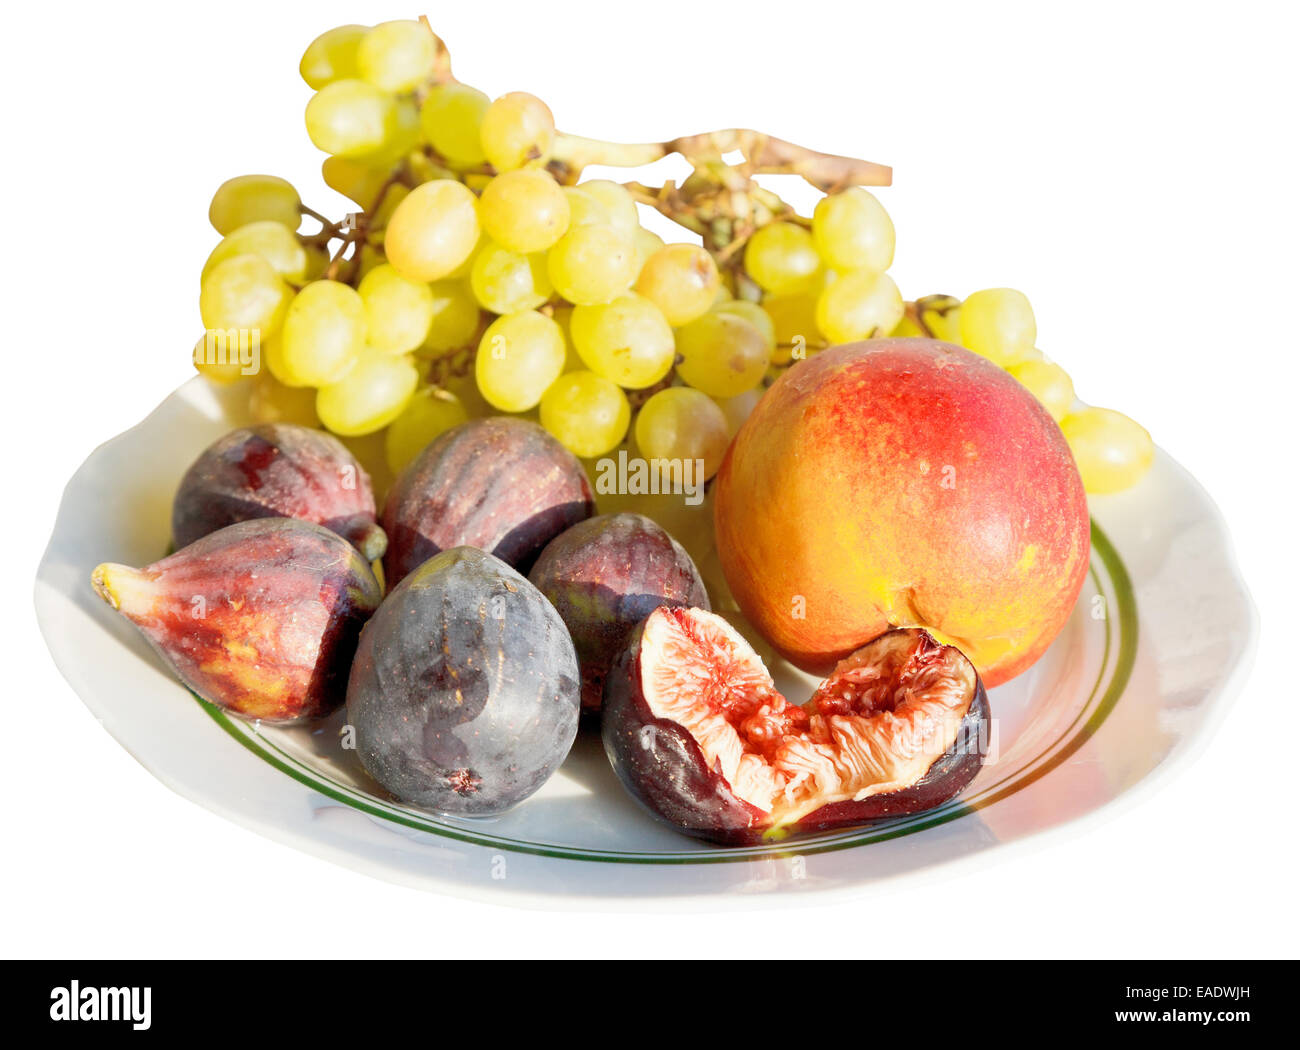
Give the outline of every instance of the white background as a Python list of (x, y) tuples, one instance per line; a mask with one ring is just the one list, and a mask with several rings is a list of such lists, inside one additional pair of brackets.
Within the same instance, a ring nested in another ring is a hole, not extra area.
[(895, 165), (895, 186), (881, 194), (900, 232), (895, 275), (906, 296), (1006, 284), (1025, 290), (1036, 307), (1042, 348), (1070, 369), (1082, 398), (1134, 414), (1219, 500), (1262, 615), (1263, 638), (1254, 675), (1212, 744), (1186, 773), (1151, 800), (1099, 827), (962, 879), (891, 890), (888, 898), (783, 915), (603, 916), (534, 913), (447, 900), (374, 881), (258, 837), (168, 792), (106, 735), (53, 668), (34, 626), (30, 585), (66, 479), (94, 446), (133, 424), (190, 374), (200, 265), (216, 239), (205, 218), (211, 190), (231, 174), (268, 171), (289, 177), (318, 210), (349, 210), (324, 187), (300, 118), (309, 93), (295, 72), (302, 47), (328, 26), (419, 14), (387, 3), (228, 1), (220, 5), (11, 4), (3, 75), (5, 536), (3, 800), (0, 941), (5, 954), (97, 956), (703, 954), (811, 959), (912, 954), (1239, 956), (1296, 953), (1296, 744), (1300, 731), (1296, 662), (1297, 317), (1296, 8), (1289, 4), (969, 4), (759, 3), (459, 3), (426, 11), (451, 49), (458, 75), (492, 94), (526, 88), (548, 100), (564, 130), (638, 142), (735, 124)]

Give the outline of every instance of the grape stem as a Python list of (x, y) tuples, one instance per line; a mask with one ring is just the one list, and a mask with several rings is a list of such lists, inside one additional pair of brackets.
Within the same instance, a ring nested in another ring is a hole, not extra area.
[(300, 213), (308, 216), (320, 222), (324, 228), (334, 225), (326, 216), (305, 204), (300, 203), (299, 207)]
[(817, 151), (750, 129), (734, 128), (681, 137), (659, 143), (635, 144), (612, 143), (564, 133), (557, 134), (550, 166), (562, 183), (575, 184), (586, 166), (640, 167), (672, 154), (681, 155), (697, 169), (707, 164), (721, 164), (726, 153), (739, 152), (744, 162), (734, 168), (747, 177), (763, 174), (796, 174), (824, 193), (835, 193), (852, 186), (889, 186), (892, 181), (892, 169), (885, 165)]
[(433, 31), (427, 16), (422, 14), (417, 19), (434, 39), (436, 46), (436, 56), (434, 73), (430, 79), (438, 83), (448, 82), (455, 79), (452, 73), (450, 55), (449, 51), (440, 37)]
[(927, 338), (934, 338), (935, 334), (924, 317), (923, 311), (918, 302), (907, 301), (904, 305), (904, 317), (917, 326)]
[[(743, 284), (745, 277), (740, 261), (745, 243), (759, 227), (778, 220), (808, 226), (811, 222), (775, 194), (758, 183), (755, 176), (793, 173), (823, 192), (834, 193), (853, 186), (891, 184), (892, 169), (884, 165), (812, 150), (750, 129), (727, 129), (650, 144), (615, 144), (562, 133), (557, 136), (549, 169), (562, 184), (576, 184), (586, 166), (640, 167), (674, 153), (689, 161), (694, 171), (679, 187), (670, 179), (657, 189), (634, 180), (623, 184), (638, 202), (650, 206), (700, 237), (717, 262)], [(726, 155), (737, 151), (741, 156), (740, 163), (727, 163)]]
[[(742, 248), (756, 229), (775, 220), (811, 224), (778, 196), (754, 180), (759, 175), (794, 174), (825, 193), (834, 193), (853, 186), (886, 186), (892, 182), (892, 169), (880, 164), (812, 150), (754, 130), (734, 128), (677, 138), (659, 143), (631, 144), (612, 143), (559, 132), (548, 168), (561, 184), (576, 185), (586, 166), (641, 167), (673, 154), (681, 155), (695, 170), (679, 188), (671, 179), (656, 189), (633, 180), (623, 184), (638, 202), (649, 205), (700, 237), (719, 263), (738, 276), (743, 274), (738, 262)], [(724, 158), (731, 152), (740, 152), (742, 162), (730, 165)]]
[(355, 245), (350, 260), (353, 264), (347, 283), (355, 284), (360, 274), (362, 246), (379, 211), (392, 187), (404, 181), (407, 176), (407, 166), (404, 162), (396, 166), (381, 185), (372, 204), (358, 216), (354, 225), (344, 233), (344, 223), (331, 224), (337, 235), (342, 233), (342, 239), (323, 275), (326, 280), (336, 280), (344, 260), (344, 255), (350, 245)]

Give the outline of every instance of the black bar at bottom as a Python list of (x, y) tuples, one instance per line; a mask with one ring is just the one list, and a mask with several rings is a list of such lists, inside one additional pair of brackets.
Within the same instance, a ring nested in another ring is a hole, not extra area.
[(4, 1027), (51, 1035), (158, 1037), (281, 1034), (392, 1040), (401, 1032), (422, 1031), (429, 1042), (499, 1039), (513, 1032), (526, 1039), (589, 1037), (602, 1030), (621, 1042), (614, 1029), (661, 1031), (667, 1041), (681, 1040), (688, 1010), (715, 1024), (715, 1035), (747, 1029), (769, 1037), (798, 1038), (830, 1010), (844, 1023), (872, 1032), (879, 1026), (933, 1040), (937, 1026), (954, 1024), (953, 1037), (984, 1027), (1041, 1025), (1044, 1032), (1092, 1033), (1128, 1029), (1210, 1030), (1224, 1036), (1261, 1022), (1284, 1025), (1294, 1021), (1295, 996), (1280, 963), (1240, 961), (902, 962), (803, 961), (793, 957), (787, 961), (713, 961), (602, 963), (423, 961), (43, 961), (12, 964), (0, 990)]

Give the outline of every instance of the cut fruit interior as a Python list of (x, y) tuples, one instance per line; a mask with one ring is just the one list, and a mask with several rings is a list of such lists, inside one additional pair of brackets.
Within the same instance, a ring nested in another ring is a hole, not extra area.
[(699, 609), (659, 608), (646, 620), (641, 643), (641, 690), (654, 717), (674, 721), (692, 735), (710, 769), (724, 778), (737, 797), (771, 816), (773, 824), (788, 823), (825, 805), (913, 787), (955, 742), (979, 684), (973, 665), (957, 649), (939, 644), (921, 629), (891, 630), (841, 662), (804, 707), (790, 703), (776, 689), (759, 656), (721, 616)]

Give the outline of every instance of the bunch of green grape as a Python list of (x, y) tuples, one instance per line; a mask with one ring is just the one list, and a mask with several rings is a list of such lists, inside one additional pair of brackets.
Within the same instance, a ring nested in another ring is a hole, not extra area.
[(1005, 369), (1036, 397), (1060, 425), (1073, 454), (1086, 490), (1095, 494), (1112, 493), (1131, 487), (1146, 473), (1154, 460), (1154, 445), (1148, 432), (1132, 419), (1116, 411), (1086, 405), (1078, 401), (1070, 375), (1037, 348), (1037, 322), (1027, 296), (1012, 288), (992, 288), (974, 292), (963, 301), (942, 294), (919, 300), (892, 333), (899, 336), (930, 336), (963, 346)]
[[(642, 225), (637, 201), (622, 184), (604, 179), (564, 186), (548, 168), (558, 138), (550, 109), (530, 93), (512, 92), (495, 99), (449, 77), (445, 49), (423, 20), (333, 28), (310, 43), (299, 70), (314, 93), (304, 114), (309, 138), (324, 153), (323, 180), (362, 209), (336, 225), (303, 206), (295, 187), (273, 176), (245, 175), (222, 184), (211, 203), (210, 220), (223, 237), (203, 268), (199, 311), (207, 332), (257, 332), (262, 364), (250, 397), (254, 415), (319, 424), (345, 437), (381, 439), (388, 469), (398, 471), (438, 434), (471, 417), (493, 413), (528, 414), (577, 455), (591, 461), (626, 445), (650, 460), (702, 461), (706, 478), (717, 472), (728, 444), (776, 374), (826, 346), (895, 333), (932, 335), (957, 342), (1007, 368), (1046, 404), (1069, 438), (1090, 491), (1111, 491), (1133, 483), (1151, 459), (1150, 438), (1125, 416), (1076, 406), (1068, 375), (1036, 351), (1033, 313), (1021, 293), (1000, 288), (976, 293), (962, 303), (936, 296), (908, 308), (889, 273), (895, 251), (894, 223), (874, 195), (858, 187), (824, 197), (809, 220), (791, 214), (746, 232), (742, 251), (726, 251), (724, 268), (698, 243), (667, 243)], [(247, 363), (199, 355), (195, 366), (215, 381), (239, 380)], [(305, 214), (322, 221), (320, 233), (298, 232)]]

